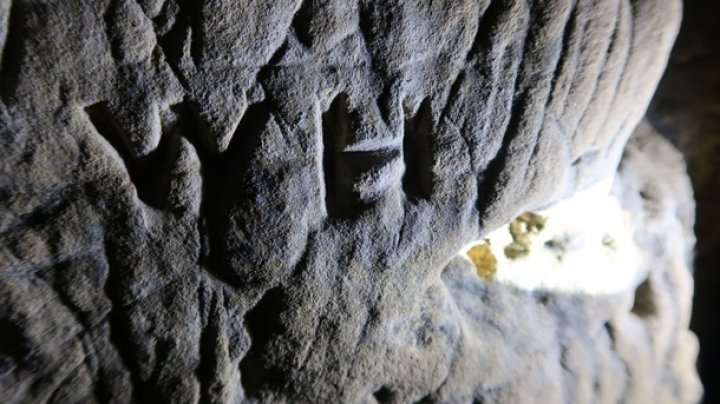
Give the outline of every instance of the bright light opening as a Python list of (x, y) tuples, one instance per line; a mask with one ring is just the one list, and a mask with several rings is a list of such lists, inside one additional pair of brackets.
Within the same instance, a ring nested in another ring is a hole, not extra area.
[(474, 264), (480, 277), (490, 281), (503, 282), (526, 290), (549, 290), (573, 293), (610, 294), (624, 291), (636, 284), (640, 274), (640, 254), (633, 238), (634, 234), (629, 214), (623, 210), (616, 198), (610, 194), (611, 180), (598, 184), (544, 211), (526, 212), (511, 223), (492, 232), (484, 239), (469, 244), (461, 250), (460, 255)]

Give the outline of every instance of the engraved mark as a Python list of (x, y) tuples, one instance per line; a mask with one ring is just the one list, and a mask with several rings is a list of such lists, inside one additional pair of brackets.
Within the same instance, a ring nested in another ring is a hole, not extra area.
[(281, 320), (281, 314), (288, 309), (283, 291), (279, 288), (274, 288), (267, 291), (260, 300), (245, 316), (245, 325), (252, 341), (249, 350), (240, 363), (241, 381), (246, 393), (250, 398), (256, 396), (262, 391), (270, 387), (282, 385), (285, 377), (281, 371), (265, 361), (263, 355), (271, 339), (277, 335), (283, 334), (286, 330)]
[(106, 102), (97, 103), (86, 108), (86, 112), (97, 131), (118, 153), (124, 162), (130, 179), (136, 188), (139, 199), (148, 205), (160, 209), (167, 208), (171, 169), (177, 162), (181, 137), (187, 139), (194, 147), (201, 165), (202, 197), (200, 206), (199, 233), (204, 245), (199, 264), (212, 275), (230, 285), (238, 285), (240, 281), (227, 264), (225, 238), (229, 228), (229, 211), (231, 202), (245, 196), (242, 184), (259, 144), (261, 135), (269, 119), (270, 108), (267, 102), (253, 104), (247, 108), (226, 151), (219, 154), (212, 145), (207, 129), (191, 102), (187, 100), (170, 108), (176, 118), (164, 128), (159, 147), (147, 156), (139, 157), (130, 152), (128, 136), (120, 127), (109, 111)]
[(182, 73), (183, 57), (188, 53), (193, 64), (197, 66), (201, 63), (203, 44), (204, 40), (202, 30), (203, 11), (201, 2), (197, 0), (182, 0), (178, 2), (167, 1), (160, 12), (153, 20), (158, 43), (162, 49), (173, 71), (183, 84), (187, 85), (187, 78)]
[(323, 168), (325, 183), (325, 204), (328, 217), (342, 219), (356, 219), (371, 205), (363, 199), (355, 187), (356, 181), (363, 175), (397, 157), (398, 150), (346, 151), (347, 147), (356, 141), (354, 127), (355, 119), (348, 106), (348, 98), (346, 94), (340, 94), (334, 99), (329, 108), (322, 116), (323, 148)]
[(95, 128), (117, 152), (123, 160), (129, 176), (136, 188), (138, 196), (147, 205), (160, 209), (166, 199), (169, 188), (169, 174), (172, 161), (176, 157), (178, 149), (178, 139), (174, 132), (174, 125), (164, 132), (157, 148), (145, 156), (139, 157), (132, 152), (129, 137), (110, 113), (107, 103), (103, 102), (86, 107), (86, 112)]
[(296, 12), (291, 25), (292, 26), (299, 41), (308, 48), (312, 47), (313, 41), (313, 36), (311, 23), (311, 19), (313, 11), (309, 0), (302, 0), (300, 6)]
[(322, 116), (323, 146), (323, 166), (325, 182), (325, 202), (327, 213), (332, 218), (345, 218), (352, 217), (365, 207), (353, 196), (352, 185), (348, 179), (348, 169), (340, 157), (342, 153), (348, 144), (351, 130), (351, 118), (348, 108), (347, 94), (340, 94), (334, 99), (329, 108)]
[(432, 136), (433, 126), (430, 100), (426, 98), (421, 104), (415, 116), (404, 121), (403, 155), (405, 164), (405, 171), (402, 181), (403, 189), (411, 202), (416, 202), (421, 199), (429, 200), (433, 188), (432, 155)]

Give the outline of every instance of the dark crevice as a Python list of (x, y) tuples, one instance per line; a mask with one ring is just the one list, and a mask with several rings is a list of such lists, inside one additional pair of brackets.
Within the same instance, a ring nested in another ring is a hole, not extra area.
[(161, 11), (152, 19), (158, 44), (166, 58), (171, 70), (185, 89), (189, 89), (188, 77), (183, 73), (182, 60), (185, 55), (185, 46), (189, 44), (189, 56), (194, 65), (198, 66), (201, 62), (204, 40), (202, 28), (202, 7), (201, 0), (182, 0), (178, 1), (166, 1), (163, 5)]
[[(340, 94), (334, 99), (329, 108), (322, 116), (323, 146), (323, 168), (325, 184), (325, 203), (328, 216), (332, 218), (357, 218), (366, 207), (353, 190), (352, 181), (352, 168), (343, 154), (347, 146), (353, 139), (353, 119), (348, 106), (348, 98), (346, 94)], [(358, 157), (364, 153), (356, 153)]]
[(313, 37), (311, 30), (311, 24), (313, 11), (311, 5), (311, 0), (302, 0), (299, 8), (295, 14), (291, 25), (299, 41), (305, 46), (309, 48), (312, 47)]
[(151, 207), (160, 208), (164, 206), (169, 190), (169, 177), (172, 164), (176, 159), (178, 151), (178, 138), (171, 133), (164, 133), (157, 148), (147, 155), (142, 157), (138, 157), (132, 153), (129, 138), (109, 111), (106, 103), (98, 103), (85, 108), (90, 120), (99, 134), (103, 136), (118, 153), (123, 160), (131, 180), (137, 189), (138, 198)]
[[(213, 342), (214, 326), (213, 321), (214, 321), (212, 302), (212, 297), (206, 296), (206, 293), (212, 294), (212, 291), (206, 291), (202, 282), (197, 294), (198, 302), (198, 313), (202, 326), (199, 339), (199, 357), (198, 366), (195, 372), (196, 376), (200, 385), (200, 402), (205, 403), (210, 401), (209, 397), (210, 385), (212, 379), (214, 356)], [(209, 298), (211, 302), (205, 302)], [(208, 312), (206, 317), (206, 310)]]
[(277, 67), (282, 60), (288, 50), (289, 46), (288, 38), (286, 37), (274, 51), (268, 60), (266, 64), (257, 71), (254, 81), (260, 85), (265, 94), (265, 101), (270, 102), (274, 102), (272, 92), (268, 92), (262, 84), (265, 82), (271, 82), (273, 81), (272, 77)]
[(146, 16), (152, 20), (157, 35), (161, 36), (166, 34), (173, 29), (178, 27), (177, 21), (178, 23), (179, 6), (175, 1), (167, 0), (163, 0), (163, 3), (159, 12), (155, 15), (151, 15), (147, 4), (139, 3), (140, 6)]
[(611, 346), (614, 350), (615, 348), (615, 343), (616, 335), (615, 330), (611, 323), (609, 321), (604, 323), (604, 327), (607, 334), (610, 340)]
[(278, 287), (267, 291), (259, 301), (245, 316), (245, 326), (251, 338), (251, 344), (247, 353), (240, 363), (241, 381), (247, 397), (257, 397), (263, 390), (277, 388), (283, 385), (285, 378), (281, 370), (267, 360), (266, 355), (269, 343), (274, 337), (283, 333), (286, 329), (281, 320), (281, 314), (288, 309), (283, 291)]
[(391, 13), (384, 13), (380, 11), (381, 5), (370, 2), (361, 2), (358, 6), (358, 17), (359, 31), (363, 39), (367, 53), (369, 57), (373, 71), (386, 71), (386, 65), (382, 59), (374, 56), (375, 41), (386, 38), (390, 27), (396, 26), (398, 22), (393, 20)]
[(111, 0), (107, 9), (103, 17), (105, 23), (106, 33), (109, 40), (111, 54), (114, 60), (124, 60), (124, 51), (121, 37), (123, 34), (121, 28), (119, 28), (123, 23), (123, 17), (121, 14), (121, 8), (123, 7), (123, 3), (119, 0)]
[[(189, 141), (196, 147), (201, 162), (203, 183), (200, 211), (201, 220), (199, 224), (202, 238), (207, 241), (206, 249), (200, 262), (201, 266), (217, 278), (230, 285), (237, 285), (243, 282), (235, 273), (227, 262), (226, 236), (230, 228), (230, 211), (232, 203), (249, 196), (246, 178), (252, 158), (260, 144), (260, 137), (270, 117), (270, 106), (266, 101), (248, 106), (239, 124), (226, 151), (221, 154), (216, 153), (205, 148), (201, 139), (196, 136), (188, 136)], [(195, 118), (189, 127), (194, 128), (203, 123)], [(200, 129), (195, 129), (195, 135), (205, 133)]]
[(226, 364), (224, 361), (228, 354), (226, 345), (224, 345), (225, 331), (224, 326), (226, 319), (226, 304), (228, 297), (222, 290), (199, 291), (198, 298), (200, 316), (203, 318), (203, 328), (201, 332), (199, 343), (199, 352), (200, 356), (198, 368), (196, 370), (196, 376), (200, 384), (200, 403), (215, 403), (222, 402), (221, 398), (225, 386), (223, 382), (224, 376), (222, 372)]
[[(614, 326), (608, 321), (603, 324), (609, 338), (610, 346), (618, 360), (622, 363), (623, 370), (626, 378), (630, 378), (630, 368), (628, 364), (617, 351), (618, 349), (618, 345), (617, 340), (618, 336)], [(625, 383), (623, 387), (623, 391), (620, 397), (627, 397), (627, 392), (630, 387), (629, 383)]]
[(584, 153), (580, 156), (575, 159), (572, 163), (572, 167), (579, 168), (584, 165), (590, 164), (598, 158), (601, 153), (596, 150), (592, 150)]
[(280, 62), (285, 55), (288, 49), (289, 45), (287, 38), (283, 41), (272, 54), (267, 63), (258, 73), (256, 81), (262, 82), (270, 76), (272, 69), (276, 67)]
[(377, 20), (374, 15), (373, 5), (367, 3), (361, 2), (358, 6), (359, 17), (358, 20), (360, 34), (363, 38), (365, 45), (368, 49), (373, 42), (376, 35), (376, 30), (378, 29)]
[(377, 100), (377, 104), (380, 114), (381, 118), (386, 125), (389, 125), (391, 120), (394, 104), (393, 90), (394, 86), (392, 80), (384, 85), (382, 93), (378, 96)]
[(349, 166), (351, 173), (361, 172), (366, 171), (383, 164), (399, 155), (399, 151), (390, 149), (392, 150), (360, 151), (348, 151), (343, 153), (343, 159), (347, 160), (346, 164)]
[(291, 273), (291, 278), (295, 278), (299, 276), (309, 267), (310, 263), (310, 255), (313, 250), (312, 245), (314, 245), (315, 236), (312, 232), (308, 234), (307, 240), (299, 259), (293, 267)]
[(203, 9), (202, 4), (203, 0), (185, 0), (180, 2), (181, 6), (180, 5), (181, 10), (185, 10), (190, 19), (191, 38), (190, 49), (190, 54), (195, 66), (199, 66), (202, 63), (204, 43), (205, 41), (203, 29)]
[(25, 57), (25, 43), (28, 35), (25, 20), (25, 13), (24, 6), (21, 1), (16, 0), (11, 3), (7, 25), (7, 32), (2, 51), (2, 61), (0, 67), (0, 94), (4, 102), (8, 103), (15, 95), (20, 75), (23, 58)]
[[(168, 59), (172, 61), (171, 66), (178, 67), (179, 62), (183, 55), (183, 49), (186, 43), (186, 39), (189, 35), (190, 56), (194, 65), (199, 66), (202, 61), (204, 43), (203, 20), (204, 16), (203, 11), (203, 0), (179, 0), (175, 3), (169, 1), (164, 5), (160, 14), (153, 19), (157, 34), (159, 34), (158, 29), (165, 30), (168, 32), (158, 36), (158, 42), (163, 49)], [(174, 22), (171, 28), (167, 30), (167, 25), (169, 18), (174, 18)], [(174, 10), (169, 7), (177, 5)]]
[(218, 365), (218, 358), (216, 354), (221, 330), (212, 318), (210, 324), (201, 332), (199, 344), (200, 358), (200, 362), (197, 370), (196, 375), (200, 384), (200, 403), (216, 402), (217, 392), (213, 391), (218, 387), (215, 382), (215, 370)]
[(336, 219), (356, 219), (370, 207), (370, 203), (363, 201), (359, 192), (355, 190), (354, 184), (358, 179), (398, 157), (400, 153), (397, 149), (382, 149), (362, 151), (346, 151), (347, 147), (356, 141), (355, 128), (356, 117), (352, 114), (349, 108), (347, 95), (343, 93), (339, 95), (334, 99), (329, 108), (322, 116), (323, 146), (323, 169), (325, 185), (325, 206), (329, 217)]
[(561, 349), (559, 360), (562, 369), (569, 374), (574, 374), (572, 364), (569, 357), (570, 355), (569, 350), (567, 346), (563, 345)]
[(649, 278), (648, 278), (639, 285), (635, 290), (634, 301), (631, 312), (639, 317), (644, 318), (650, 317), (656, 314), (657, 310), (657, 306), (655, 300), (653, 288)]
[(543, 292), (539, 292), (541, 293), (534, 293), (535, 296), (538, 303), (543, 306), (548, 306), (551, 302), (551, 295), (547, 293)]
[(2, 338), (0, 338), (0, 377), (7, 373), (11, 372), (16, 365), (21, 364), (28, 364), (29, 357), (32, 353), (31, 348), (28, 342), (23, 329), (15, 322), (8, 318), (0, 318), (0, 330), (2, 330)]
[(421, 104), (415, 116), (406, 119), (404, 124), (403, 155), (405, 166), (405, 172), (402, 179), (402, 187), (409, 200), (414, 203), (420, 200), (430, 200), (434, 180), (432, 167), (433, 163), (432, 146), (433, 123), (430, 99), (426, 98)]
[(433, 398), (433, 394), (435, 393), (431, 393), (427, 395), (422, 397), (422, 398), (415, 402), (414, 404), (430, 404), (436, 402), (437, 400)]
[(213, 136), (207, 123), (202, 117), (199, 104), (196, 102), (186, 98), (184, 103), (174, 106), (173, 109), (176, 114), (185, 119), (180, 123), (185, 125), (183, 134), (191, 143), (198, 153), (200, 159), (203, 160), (207, 159), (211, 156), (219, 154), (218, 148)]
[[(500, 148), (488, 165), (485, 171), (479, 178), (477, 207), (481, 223), (481, 228), (484, 227), (483, 220), (488, 218), (488, 210), (499, 197), (502, 190), (502, 173), (510, 158), (509, 148), (514, 139), (521, 134), (519, 130), (522, 118), (529, 107), (532, 92), (527, 87), (521, 90), (520, 86), (522, 81), (517, 75), (522, 74), (524, 69), (523, 63), (520, 63), (514, 82), (513, 99), (509, 120), (503, 134)], [(530, 43), (529, 39), (534, 35), (535, 28), (531, 25), (524, 37), (521, 58), (527, 54)]]
[(500, 27), (503, 17), (508, 18), (513, 18), (508, 16), (508, 9), (514, 7), (512, 3), (499, 0), (492, 0), (482, 16), (472, 45), (466, 57), (466, 62), (471, 62), (473, 57), (476, 55), (482, 54), (488, 50), (493, 48), (493, 36), (497, 36), (501, 29)]
[(454, 103), (459, 102), (460, 92), (465, 79), (465, 71), (460, 71), (454, 80), (449, 89), (445, 104), (439, 119), (441, 123), (446, 116), (447, 118)]
[(123, 303), (123, 295), (125, 280), (122, 275), (130, 273), (131, 268), (124, 262), (124, 258), (131, 255), (131, 247), (114, 241), (110, 238), (105, 239), (105, 251), (109, 269), (104, 291), (111, 303), (111, 309), (107, 316), (110, 341), (125, 368), (129, 372), (133, 390), (130, 394), (135, 402), (162, 402), (157, 390), (148, 381), (141, 379), (139, 365), (140, 361), (137, 355), (137, 347), (131, 332), (131, 319), (126, 307)]
[(483, 53), (483, 49), (490, 49), (491, 37), (497, 30), (497, 26), (500, 21), (500, 17), (504, 11), (503, 7), (508, 7), (508, 4), (502, 1), (496, 0), (491, 0), (489, 5), (485, 10), (480, 12), (479, 20), (478, 23), (473, 41), (466, 55), (465, 62), (467, 63), (471, 62), (474, 56)]
[(527, 93), (524, 93), (517, 97), (511, 111), (511, 119), (503, 136), (501, 146), (494, 158), (489, 163), (486, 170), (480, 178), (479, 195), (477, 205), (480, 218), (487, 218), (487, 213), (493, 202), (497, 200), (502, 189), (501, 183), (502, 179), (501, 174), (511, 156), (509, 152), (509, 147), (513, 140), (519, 135), (518, 131), (521, 117), (528, 106), (527, 99), (531, 96)]
[(373, 397), (375, 398), (378, 403), (388, 403), (392, 401), (395, 395), (390, 389), (390, 388), (386, 386), (382, 386), (373, 393)]
[(97, 402), (111, 402), (116, 396), (117, 386), (113, 385), (118, 382), (117, 376), (112, 370), (105, 367), (99, 367), (97, 370), (97, 380), (93, 388), (93, 392)]
[[(190, 17), (180, 9), (176, 10), (176, 14), (172, 17), (168, 14), (173, 13), (169, 9), (172, 2), (167, 1), (161, 12), (153, 21), (156, 31), (157, 41), (165, 56), (172, 71), (186, 89), (188, 89), (189, 85), (187, 78), (182, 72), (181, 63), (183, 57), (184, 45), (190, 29)], [(171, 18), (175, 21), (165, 33), (161, 34), (158, 30), (163, 30)]]

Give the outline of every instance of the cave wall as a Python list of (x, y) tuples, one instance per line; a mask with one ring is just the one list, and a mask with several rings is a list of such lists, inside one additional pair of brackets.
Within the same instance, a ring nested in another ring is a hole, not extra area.
[(685, 0), (683, 22), (666, 71), (648, 113), (653, 125), (683, 153), (688, 162), (688, 168), (697, 202), (697, 218), (695, 228), (697, 239), (694, 264), (695, 274), (695, 289), (694, 308), (691, 326), (700, 339), (699, 371), (706, 388), (705, 403), (720, 402), (720, 388), (717, 382), (720, 378), (720, 317), (715, 310), (720, 304), (720, 273), (718, 264), (720, 247), (720, 214), (717, 209), (720, 204), (720, 102), (720, 31), (717, 22), (720, 10), (719, 2), (699, 0)]
[[(483, 402), (696, 401), (701, 389), (692, 370), (697, 345), (686, 327), (691, 292), (688, 267), (693, 208), (682, 159), (645, 124), (625, 151), (625, 145), (642, 118), (668, 58), (680, 22), (680, 3), (674, 0), (421, 2), (108, 0), (23, 1), (1, 2), (0, 125), (0, 320), (0, 395), (6, 402), (320, 402)], [(524, 290), (478, 277), (470, 263), (456, 255), (464, 245), (508, 223), (524, 211), (546, 207), (608, 177), (616, 179), (615, 195), (634, 222), (636, 244), (655, 253), (646, 257), (636, 283), (620, 293), (600, 296)]]

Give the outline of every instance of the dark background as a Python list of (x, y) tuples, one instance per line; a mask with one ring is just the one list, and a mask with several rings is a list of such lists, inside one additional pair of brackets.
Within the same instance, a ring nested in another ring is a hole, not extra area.
[(691, 328), (700, 339), (700, 353), (698, 368), (705, 390), (704, 402), (709, 404), (720, 403), (720, 0), (685, 0), (682, 26), (667, 69), (648, 113), (649, 120), (684, 153), (694, 189), (697, 206), (695, 228), (697, 239), (695, 266), (695, 291)]

